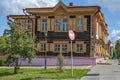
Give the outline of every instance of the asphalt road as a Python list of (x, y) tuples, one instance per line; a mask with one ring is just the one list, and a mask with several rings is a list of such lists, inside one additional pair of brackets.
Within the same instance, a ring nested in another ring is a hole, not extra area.
[(95, 66), (92, 67), (90, 72), (87, 72), (89, 73), (80, 80), (120, 80), (120, 64), (119, 66), (117, 60), (110, 60), (105, 63), (99, 64)]

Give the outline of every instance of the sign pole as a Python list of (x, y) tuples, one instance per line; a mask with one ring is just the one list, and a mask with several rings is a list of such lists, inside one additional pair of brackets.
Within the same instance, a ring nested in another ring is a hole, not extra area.
[(69, 37), (71, 41), (71, 74), (73, 78), (73, 50), (72, 52), (73, 48), (72, 41), (75, 39), (75, 35), (73, 31), (71, 30), (69, 30)]
[(72, 39), (71, 42), (71, 69), (72, 73), (71, 73), (73, 77), (73, 53), (72, 49), (73, 51), (72, 43)]

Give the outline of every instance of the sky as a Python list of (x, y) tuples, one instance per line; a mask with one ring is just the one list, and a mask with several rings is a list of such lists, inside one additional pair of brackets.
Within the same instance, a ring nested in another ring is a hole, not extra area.
[[(74, 6), (101, 6), (101, 10), (104, 15), (105, 21), (108, 25), (108, 32), (109, 34), (108, 39), (112, 41), (114, 44), (116, 40), (120, 39), (120, 0), (61, 0), (65, 5), (69, 5), (70, 2), (73, 2), (74, 4)], [(60, 0), (1, 0), (0, 3), (0, 37), (3, 33), (4, 29), (9, 29), (9, 25), (8, 27), (7, 22), (6, 16), (9, 15), (18, 15), (23, 14), (23, 11), (21, 11), (25, 8), (35, 8), (46, 7), (50, 7), (50, 6), (52, 7), (56, 5)]]

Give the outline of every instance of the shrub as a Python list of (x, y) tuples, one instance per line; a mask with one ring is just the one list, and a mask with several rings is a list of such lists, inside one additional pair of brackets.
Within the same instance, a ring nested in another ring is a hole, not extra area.
[(120, 56), (118, 59), (118, 63), (120, 66)]
[(108, 58), (111, 59), (112, 59), (112, 56), (108, 55)]
[(61, 52), (60, 52), (58, 56), (58, 68), (60, 72), (63, 72), (64, 61), (64, 57)]

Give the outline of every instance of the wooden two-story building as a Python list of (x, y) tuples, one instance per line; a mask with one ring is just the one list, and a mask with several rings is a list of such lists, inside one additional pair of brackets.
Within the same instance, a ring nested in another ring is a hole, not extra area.
[(68, 32), (69, 30), (73, 30), (75, 33), (75, 39), (73, 42), (73, 55), (79, 57), (89, 57), (91, 58), (104, 57), (108, 54), (106, 48), (108, 32), (107, 29), (107, 25), (105, 22), (104, 17), (100, 9), (102, 8), (98, 6), (74, 6), (71, 2), (68, 6), (63, 3), (60, 1), (53, 7), (34, 8), (27, 8), (23, 9), (23, 13), (24, 11), (25, 15), (10, 15), (8, 16), (14, 19), (14, 22), (22, 24), (21, 25), (21, 27), (25, 27), (25, 29), (29, 29), (31, 31), (32, 35), (32, 36), (36, 36), (37, 40), (38, 53), (36, 54), (43, 55), (47, 52), (47, 56), (57, 56), (60, 51), (61, 50), (65, 57), (66, 56), (70, 56), (70, 40), (68, 36)]

